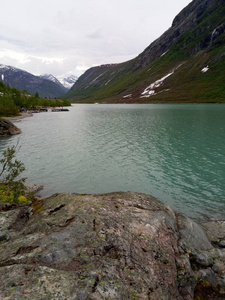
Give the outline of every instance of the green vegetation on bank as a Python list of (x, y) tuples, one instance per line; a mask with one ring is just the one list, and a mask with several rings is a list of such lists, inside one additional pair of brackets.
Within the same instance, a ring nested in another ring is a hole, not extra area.
[(22, 107), (28, 109), (35, 106), (48, 107), (69, 106), (71, 105), (70, 101), (66, 100), (56, 99), (51, 99), (39, 98), (37, 92), (34, 96), (25, 91), (22, 92), (14, 88), (11, 88), (7, 86), (0, 81), (0, 116), (8, 116), (17, 115)]

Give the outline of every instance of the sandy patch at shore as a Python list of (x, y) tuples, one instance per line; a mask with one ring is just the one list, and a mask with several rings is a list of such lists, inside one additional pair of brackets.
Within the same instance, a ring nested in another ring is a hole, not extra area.
[(28, 111), (29, 112), (21, 112), (18, 116), (12, 117), (4, 117), (4, 118), (9, 120), (14, 123), (15, 122), (20, 122), (22, 119), (33, 116), (33, 115), (32, 113)]

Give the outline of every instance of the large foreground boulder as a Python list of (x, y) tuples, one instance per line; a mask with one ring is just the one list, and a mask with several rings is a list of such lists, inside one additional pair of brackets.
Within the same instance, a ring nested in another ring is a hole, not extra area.
[(5, 137), (13, 135), (20, 134), (21, 132), (21, 130), (14, 125), (11, 121), (4, 119), (0, 119), (0, 137)]
[[(99, 195), (59, 194), (43, 200), (39, 200), (31, 206), (27, 205), (16, 207), (0, 212), (0, 299), (61, 299), (151, 299), (156, 300), (163, 299), (167, 300), (198, 299), (224, 299), (225, 277), (225, 251), (219, 241), (214, 247), (201, 227), (193, 221), (179, 213), (175, 212), (153, 197), (144, 194), (124, 192)], [(224, 240), (224, 236), (221, 232), (219, 239)]]

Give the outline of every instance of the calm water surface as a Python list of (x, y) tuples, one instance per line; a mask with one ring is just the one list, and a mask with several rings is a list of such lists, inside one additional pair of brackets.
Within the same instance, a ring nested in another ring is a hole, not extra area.
[(153, 195), (175, 209), (195, 218), (204, 217), (225, 219), (225, 105), (199, 105), (185, 104), (175, 105), (81, 105), (70, 107), (70, 112), (46, 113), (37, 114), (15, 124), (24, 132), (20, 135), (0, 140), (0, 151), (16, 143), (18, 139), (21, 147), (17, 158), (25, 163), (26, 169), (23, 175), (28, 177), (29, 182), (45, 185), (41, 196), (47, 196), (57, 192), (94, 193), (102, 193), (116, 191), (135, 191)]

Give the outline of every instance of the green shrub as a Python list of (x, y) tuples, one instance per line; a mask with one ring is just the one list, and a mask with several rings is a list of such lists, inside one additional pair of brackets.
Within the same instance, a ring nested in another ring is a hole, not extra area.
[(2, 158), (0, 162), (2, 164), (2, 168), (0, 174), (0, 180), (2, 177), (2, 181), (0, 187), (0, 202), (17, 203), (26, 203), (27, 201), (26, 197), (24, 196), (26, 188), (24, 184), (26, 179), (25, 177), (23, 178), (20, 177), (21, 173), (25, 170), (24, 164), (16, 159), (15, 158), (17, 145), (7, 149), (2, 152)]

